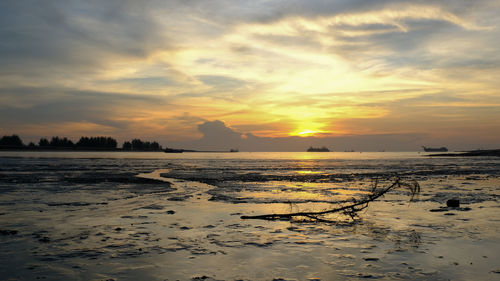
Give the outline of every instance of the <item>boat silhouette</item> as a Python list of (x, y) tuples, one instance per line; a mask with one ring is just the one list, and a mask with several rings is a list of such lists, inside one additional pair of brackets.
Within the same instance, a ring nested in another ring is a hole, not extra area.
[(330, 152), (330, 150), (329, 149), (325, 147), (317, 148), (311, 146), (311, 148), (310, 146), (307, 150), (307, 152)]
[(435, 148), (422, 146), (422, 148), (423, 148), (425, 152), (448, 152), (448, 149), (445, 147), (443, 147)]

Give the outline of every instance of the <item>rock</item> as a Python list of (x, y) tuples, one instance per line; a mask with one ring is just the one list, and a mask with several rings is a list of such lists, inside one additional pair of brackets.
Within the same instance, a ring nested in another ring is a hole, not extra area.
[(0, 235), (15, 235), (19, 232), (16, 230), (0, 230)]
[(456, 208), (460, 207), (460, 203), (458, 199), (449, 199), (448, 201), (447, 199), (446, 205), (447, 203), (447, 207), (458, 207)]

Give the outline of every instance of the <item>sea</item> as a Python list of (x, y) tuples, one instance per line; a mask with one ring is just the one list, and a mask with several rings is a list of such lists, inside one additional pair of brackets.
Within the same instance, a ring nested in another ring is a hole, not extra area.
[[(384, 280), (500, 280), (500, 157), (432, 157), (423, 152), (253, 152), (209, 153), (0, 151), (0, 275), (2, 280), (341, 280), (377, 279)], [(364, 200), (376, 191), (397, 182), (418, 184), (420, 192), (414, 195), (403, 185), (378, 198), (353, 216), (337, 212), (322, 220), (306, 217), (272, 220), (242, 219), (246, 216), (324, 211)], [(447, 207), (448, 200), (459, 200), (459, 207)]]

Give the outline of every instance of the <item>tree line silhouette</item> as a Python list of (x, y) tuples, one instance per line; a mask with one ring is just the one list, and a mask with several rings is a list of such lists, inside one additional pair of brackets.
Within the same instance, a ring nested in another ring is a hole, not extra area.
[(162, 147), (156, 141), (150, 142), (148, 141), (144, 142), (139, 139), (135, 139), (130, 142), (128, 141), (124, 142), (122, 148), (123, 150), (132, 151), (158, 151), (162, 150)]
[(18, 135), (13, 135), (11, 136), (3, 136), (0, 140), (0, 149), (38, 149), (45, 150), (49, 149), (60, 150), (108, 150), (115, 151), (113, 150), (134, 151), (162, 151), (163, 149), (159, 143), (155, 141), (151, 142), (138, 139), (134, 139), (131, 141), (125, 141), (123, 144), (121, 149), (117, 147), (118, 143), (115, 138), (102, 136), (90, 137), (83, 136), (75, 143), (66, 137), (53, 136), (49, 141), (47, 138), (41, 138), (36, 146), (32, 141), (26, 146)]
[(0, 146), (5, 147), (20, 147), (24, 146), (24, 145), (21, 139), (17, 135), (14, 135), (10, 136), (3, 136), (0, 140)]

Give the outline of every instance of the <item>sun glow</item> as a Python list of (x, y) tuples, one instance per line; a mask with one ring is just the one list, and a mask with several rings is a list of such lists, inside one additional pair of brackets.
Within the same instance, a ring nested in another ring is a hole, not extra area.
[(291, 135), (294, 135), (303, 137), (314, 136), (315, 134), (322, 133), (322, 131), (310, 130), (306, 129), (301, 131), (292, 133)]

